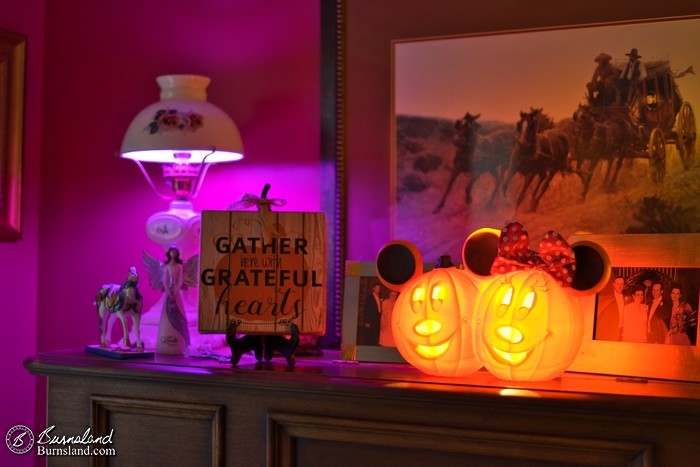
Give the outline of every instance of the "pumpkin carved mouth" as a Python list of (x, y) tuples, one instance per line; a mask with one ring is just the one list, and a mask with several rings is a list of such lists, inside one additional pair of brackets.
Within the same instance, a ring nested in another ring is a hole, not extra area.
[(424, 345), (417, 345), (415, 350), (418, 354), (427, 359), (434, 359), (440, 357), (448, 348), (452, 340), (450, 339), (442, 344), (432, 346)]
[[(449, 346), (454, 335), (454, 331), (452, 334), (440, 343), (434, 344), (427, 344), (419, 343), (414, 340), (412, 343), (415, 347), (415, 351), (422, 357), (428, 359), (434, 359), (439, 357), (445, 353)], [(436, 335), (442, 330), (443, 326), (440, 322), (432, 319), (425, 319), (414, 325), (413, 329), (415, 333), (423, 338), (418, 340), (428, 339), (437, 337)]]
[(527, 359), (534, 349), (543, 344), (543, 341), (538, 342), (529, 348), (518, 352), (509, 352), (498, 348), (497, 346), (490, 343), (484, 338), (484, 345), (489, 351), (495, 360), (502, 364), (510, 366), (517, 366), (523, 363)]
[(530, 351), (518, 352), (507, 352), (499, 349), (494, 346), (488, 345), (487, 346), (496, 360), (504, 364), (507, 364), (512, 366), (516, 366), (520, 364), (527, 359)]

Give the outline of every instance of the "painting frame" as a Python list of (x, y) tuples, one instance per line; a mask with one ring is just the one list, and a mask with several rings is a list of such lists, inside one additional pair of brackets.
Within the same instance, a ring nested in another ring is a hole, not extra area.
[(361, 362), (406, 363), (396, 347), (388, 347), (377, 345), (364, 345), (358, 342), (358, 330), (360, 310), (363, 305), (363, 298), (361, 292), (364, 282), (378, 282), (375, 262), (361, 262), (347, 261), (344, 282), (344, 297), (341, 356), (345, 360), (354, 360)]
[(0, 30), (0, 87), (4, 95), (0, 96), (0, 120), (6, 130), (0, 133), (0, 241), (15, 241), (21, 238), (22, 167), (23, 151), (25, 74), (26, 58), (26, 36), (5, 30)]
[(681, 0), (644, 4), (630, 0), (611, 3), (604, 0), (594, 0), (584, 3), (520, 2), (497, 0), (481, 6), (477, 12), (467, 3), (457, 0), (441, 0), (437, 3), (418, 0), (386, 0), (379, 4), (370, 0), (337, 0), (321, 3), (322, 43), (322, 116), (321, 120), (322, 206), (329, 219), (329, 245), (335, 245), (329, 258), (328, 323), (324, 346), (335, 347), (341, 343), (344, 268), (346, 259), (363, 260), (373, 258), (381, 246), (393, 239), (390, 232), (390, 189), (386, 188), (390, 179), (390, 85), (391, 41), (452, 35), (485, 34), (514, 30), (545, 28), (571, 28), (616, 23), (653, 21), (661, 18), (688, 17), (700, 14), (700, 5)]
[[(697, 342), (694, 346), (686, 346), (599, 340), (593, 339), (594, 333), (596, 306), (596, 295), (579, 297), (584, 314), (585, 326), (584, 340), (579, 354), (567, 371), (613, 375), (643, 381), (648, 378), (684, 381), (700, 381), (700, 347)], [(675, 268), (700, 268), (700, 234), (635, 234), (613, 235), (575, 234), (568, 239), (572, 243), (584, 241), (600, 245), (607, 252), (612, 267)], [(700, 276), (695, 279), (700, 283)]]

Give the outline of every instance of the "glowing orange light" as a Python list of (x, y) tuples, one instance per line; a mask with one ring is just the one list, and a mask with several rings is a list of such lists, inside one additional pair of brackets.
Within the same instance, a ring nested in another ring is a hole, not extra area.
[(419, 323), (414, 327), (417, 333), (423, 336), (428, 336), (437, 333), (441, 329), (442, 325), (437, 321), (428, 319), (430, 320), (425, 320)]
[(510, 326), (503, 326), (497, 329), (498, 335), (505, 340), (510, 343), (514, 343), (515, 344), (521, 342), (523, 339), (523, 333), (518, 329), (514, 327)]

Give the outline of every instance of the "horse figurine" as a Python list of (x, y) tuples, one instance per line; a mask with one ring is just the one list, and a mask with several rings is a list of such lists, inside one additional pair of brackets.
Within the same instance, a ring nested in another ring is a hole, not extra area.
[(100, 346), (104, 349), (110, 341), (106, 331), (111, 330), (111, 326), (107, 326), (110, 318), (115, 314), (120, 318), (123, 327), (124, 345), (132, 347), (126, 322), (126, 314), (131, 315), (136, 341), (136, 347), (138, 351), (143, 351), (143, 344), (140, 337), (140, 319), (142, 308), (142, 297), (138, 289), (139, 276), (136, 267), (131, 267), (124, 284), (103, 284), (97, 293), (95, 304), (97, 308), (99, 318)]

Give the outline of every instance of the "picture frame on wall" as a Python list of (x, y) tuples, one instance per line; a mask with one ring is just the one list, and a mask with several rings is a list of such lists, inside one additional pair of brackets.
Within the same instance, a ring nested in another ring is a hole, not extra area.
[[(700, 297), (700, 234), (668, 234), (662, 235), (644, 234), (610, 235), (577, 234), (570, 237), (570, 242), (587, 241), (600, 245), (610, 257), (612, 272), (609, 284), (596, 295), (579, 298), (585, 317), (585, 336), (580, 353), (569, 368), (569, 371), (615, 375), (636, 378), (655, 378), (686, 381), (700, 381), (700, 350), (697, 339), (697, 316)], [(615, 303), (614, 283), (619, 277), (624, 281), (620, 306)], [(655, 303), (653, 289), (661, 290)], [(678, 304), (674, 303), (677, 292), (681, 292)], [(617, 311), (618, 305), (623, 310), (621, 318)]]
[(387, 288), (378, 280), (375, 263), (371, 262), (358, 262), (348, 261), (346, 264), (343, 315), (342, 347), (341, 351), (343, 359), (370, 362), (405, 363), (394, 344), (391, 326), (391, 315), (398, 293)]
[(8, 31), (0, 30), (0, 82), (2, 86), (0, 92), (0, 120), (4, 126), (4, 131), (0, 132), (0, 241), (15, 241), (21, 237), (21, 213), (24, 103), (26, 48), (26, 37), (20, 34)]
[[(700, 227), (700, 200), (694, 194), (700, 175), (695, 156), (698, 151), (696, 109), (700, 109), (700, 82), (692, 66), (700, 61), (700, 50), (692, 45), (700, 42), (700, 16), (569, 27), (542, 28), (392, 41), (392, 73), (392, 237), (411, 240), (427, 257), (458, 252), (463, 233), (517, 218), (537, 237), (551, 228), (567, 236), (579, 230), (607, 234), (699, 231)], [(645, 77), (631, 81), (620, 78), (628, 69), (643, 68)], [(656, 218), (666, 212), (677, 212), (673, 221), (659, 226)]]

